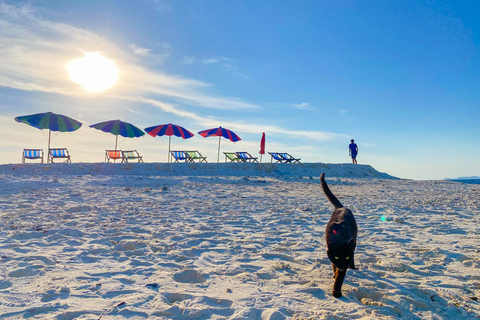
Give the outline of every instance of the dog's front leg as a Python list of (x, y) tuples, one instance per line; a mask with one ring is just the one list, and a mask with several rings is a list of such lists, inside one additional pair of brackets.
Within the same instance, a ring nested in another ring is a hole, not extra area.
[(332, 295), (337, 298), (338, 298), (342, 297), (341, 288), (346, 274), (346, 270), (343, 270), (336, 268), (334, 276), (335, 278)]

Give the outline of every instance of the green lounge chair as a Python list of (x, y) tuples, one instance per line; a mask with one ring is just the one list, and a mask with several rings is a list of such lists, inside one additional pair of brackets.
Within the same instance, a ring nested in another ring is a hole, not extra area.
[(241, 162), (241, 161), (240, 157), (239, 159), (235, 152), (223, 152), (225, 155), (225, 162)]
[(139, 162), (143, 163), (143, 156), (140, 155), (137, 150), (130, 150), (126, 151), (122, 151), (123, 157), (122, 162), (127, 163), (128, 163), (129, 160), (137, 160), (137, 162)]
[(191, 162), (195, 162), (195, 160), (198, 160), (198, 162), (207, 162), (206, 157), (202, 156), (197, 150), (193, 151), (185, 151), (185, 152), (191, 160)]

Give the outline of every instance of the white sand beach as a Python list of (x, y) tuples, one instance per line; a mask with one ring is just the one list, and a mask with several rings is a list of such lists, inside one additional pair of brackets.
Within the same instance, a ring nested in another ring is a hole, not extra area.
[[(480, 312), (480, 186), (447, 181), (417, 181), (397, 179), (365, 165), (337, 164), (255, 164), (248, 163), (200, 164), (85, 164), (58, 164), (0, 165), (0, 319), (271, 319), (479, 319)], [(349, 270), (343, 286), (343, 297), (338, 299), (331, 295), (333, 283), (331, 266), (326, 254), (324, 231), (333, 209), (320, 188), (319, 177), (323, 171), (334, 194), (355, 214), (359, 230), (356, 258), (358, 270)]]

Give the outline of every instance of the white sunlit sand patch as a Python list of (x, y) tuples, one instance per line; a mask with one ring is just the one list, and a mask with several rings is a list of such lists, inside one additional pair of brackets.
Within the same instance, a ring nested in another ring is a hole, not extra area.
[[(475, 319), (480, 317), (480, 247), (480, 186), (443, 181), (411, 181), (394, 179), (367, 166), (311, 164), (134, 164), (62, 164), (58, 165), (0, 165), (0, 319), (272, 319)], [(326, 255), (324, 229), (333, 209), (321, 191), (318, 176), (324, 171), (331, 188), (343, 204), (352, 209), (360, 226), (356, 258), (358, 270), (349, 270), (342, 290), (345, 297), (337, 299), (330, 295), (333, 283), (331, 267)]]

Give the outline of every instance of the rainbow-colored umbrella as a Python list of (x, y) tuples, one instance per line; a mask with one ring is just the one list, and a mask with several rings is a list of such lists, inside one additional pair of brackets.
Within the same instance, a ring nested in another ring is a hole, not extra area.
[(117, 150), (118, 135), (120, 135), (127, 138), (140, 137), (146, 134), (142, 130), (132, 124), (123, 121), (116, 119), (118, 120), (111, 120), (98, 123), (90, 126), (92, 128), (100, 130), (104, 132), (110, 133), (116, 136), (115, 150)]
[(180, 126), (169, 123), (170, 124), (165, 124), (154, 126), (149, 127), (144, 129), (147, 133), (153, 137), (166, 135), (169, 136), (168, 158), (168, 162), (170, 162), (170, 155), (171, 137), (172, 135), (186, 139), (193, 137), (194, 134), (184, 128)]
[(217, 136), (219, 137), (219, 144), (218, 149), (217, 162), (219, 162), (220, 146), (221, 141), (221, 137), (228, 139), (233, 142), (236, 142), (241, 140), (241, 138), (232, 131), (231, 130), (220, 127), (217, 128), (209, 129), (208, 130), (200, 131), (199, 134), (204, 137)]
[[(51, 131), (70, 132), (78, 130), (83, 124), (69, 117), (51, 112), (41, 113), (35, 114), (16, 117), (15, 121), (26, 124), (39, 129), (49, 129), (48, 146), (48, 155), (50, 151)], [(48, 164), (48, 157), (47, 162)]]

